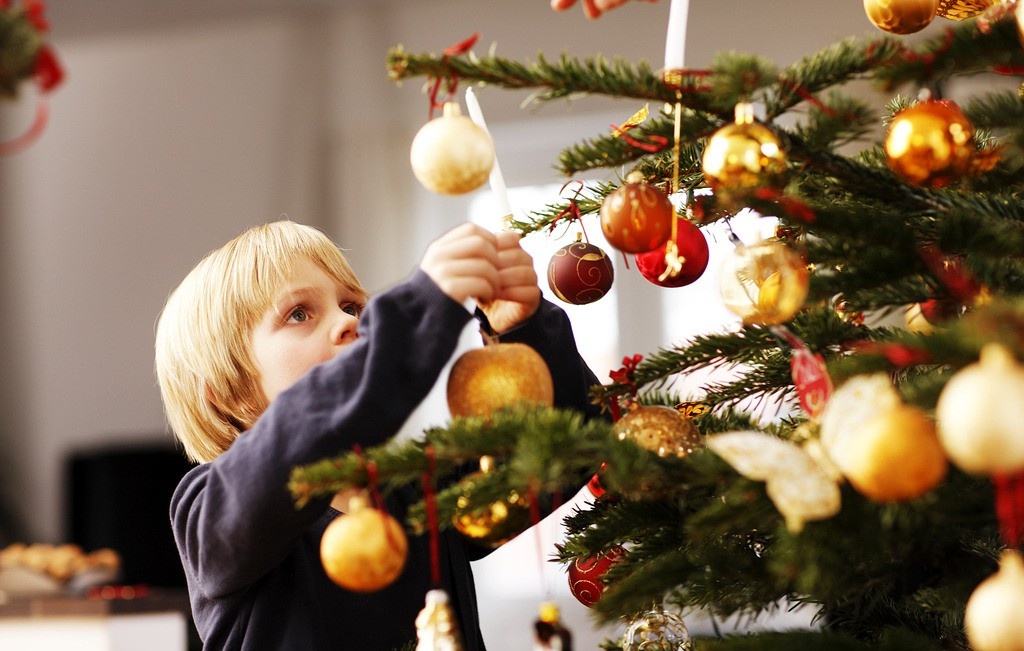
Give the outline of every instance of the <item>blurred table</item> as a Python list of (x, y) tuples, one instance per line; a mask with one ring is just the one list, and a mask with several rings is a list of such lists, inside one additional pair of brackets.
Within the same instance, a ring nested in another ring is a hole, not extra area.
[(4, 651), (122, 651), (186, 651), (188, 646), (189, 606), (185, 591), (139, 590), (139, 596), (125, 597), (130, 589), (121, 588), (106, 597), (102, 593), (91, 597), (77, 597), (52, 595), (12, 599), (0, 605), (0, 648)]

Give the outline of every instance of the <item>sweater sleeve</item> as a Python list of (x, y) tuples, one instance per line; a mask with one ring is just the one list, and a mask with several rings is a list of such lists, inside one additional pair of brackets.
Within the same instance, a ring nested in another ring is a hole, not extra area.
[(293, 467), (343, 453), (356, 444), (368, 447), (386, 442), (396, 432), (429, 391), (455, 349), (463, 327), (471, 318), (467, 310), (444, 293), (419, 269), (409, 280), (372, 299), (359, 323), (359, 339), (331, 360), (314, 368), (277, 397), (256, 423), (216, 460), (196, 468), (183, 479), (172, 498), (171, 515), (176, 542), (191, 583), (209, 597), (218, 597), (248, 586), (282, 561), (303, 531), (327, 508), (327, 497), (298, 510), (286, 486)]

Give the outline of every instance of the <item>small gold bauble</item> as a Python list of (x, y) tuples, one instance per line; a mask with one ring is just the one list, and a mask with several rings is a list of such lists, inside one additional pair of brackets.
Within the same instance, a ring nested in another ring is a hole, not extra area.
[(690, 419), (672, 408), (658, 405), (636, 406), (615, 424), (614, 429), (620, 440), (628, 439), (661, 457), (683, 457), (704, 446), (704, 438)]
[(764, 188), (780, 189), (785, 185), (787, 170), (787, 157), (776, 135), (767, 127), (753, 121), (753, 105), (746, 103), (736, 105), (736, 122), (717, 130), (707, 142), (702, 159), (702, 167), (706, 181), (718, 199), (726, 204), (732, 203), (757, 190)]
[(472, 507), (472, 494), (475, 484), (493, 468), (493, 460), (486, 456), (481, 458), (481, 470), (465, 478), (461, 484), (464, 493), (457, 499), (452, 518), (453, 525), (462, 535), (481, 545), (495, 548), (507, 542), (532, 525), (530, 503), (523, 494), (513, 490), (504, 498), (480, 507)]
[(442, 116), (434, 119), (423, 126), (416, 135), (411, 145), (410, 160), (414, 174), (424, 187), (436, 193), (448, 195), (463, 194), (477, 189), (487, 181), (494, 164), (495, 154), (490, 136), (470, 119), (462, 115), (457, 103), (449, 102), (444, 105)]
[(340, 586), (352, 591), (364, 593), (377, 591), (391, 584), (402, 572), (407, 556), (408, 540), (400, 524), (389, 514), (369, 506), (364, 499), (352, 499), (350, 503), (350, 511), (339, 516), (328, 525), (321, 539), (320, 550), (322, 564), (328, 577)]
[(719, 279), (719, 287), (725, 306), (731, 311), (743, 318), (744, 325), (778, 325), (791, 319), (802, 307), (809, 288), (809, 274), (806, 264), (796, 252), (781, 243), (764, 240), (750, 246), (741, 245), (724, 261)]
[(885, 138), (884, 147), (890, 169), (906, 182), (927, 187), (942, 187), (961, 178), (970, 171), (975, 152), (973, 141), (973, 127), (957, 106), (948, 100), (925, 100), (900, 111), (891, 122)]
[(878, 28), (889, 33), (905, 35), (919, 31), (926, 27), (936, 16), (939, 6), (939, 0), (864, 0), (865, 11), (870, 21)]
[(966, 366), (949, 379), (940, 394), (936, 406), (936, 415), (940, 440), (950, 459), (965, 472), (982, 474), (1019, 472), (1024, 469), (1024, 402), (1020, 398), (1024, 393), (1024, 368), (1016, 360), (1010, 351), (998, 344), (988, 344), (981, 351), (979, 362)]
[(497, 410), (521, 404), (540, 406), (552, 406), (554, 401), (554, 390), (552, 377), (544, 359), (532, 348), (522, 343), (497, 343), (470, 350), (459, 357), (453, 365), (447, 383), (447, 400), (452, 417), (478, 416), (487, 417)]
[(850, 483), (865, 496), (877, 502), (891, 502), (907, 500), (921, 496), (939, 484), (948, 472), (948, 461), (938, 441), (934, 422), (918, 408), (905, 405), (879, 412), (866, 422), (855, 435), (857, 441), (849, 448), (843, 471)]

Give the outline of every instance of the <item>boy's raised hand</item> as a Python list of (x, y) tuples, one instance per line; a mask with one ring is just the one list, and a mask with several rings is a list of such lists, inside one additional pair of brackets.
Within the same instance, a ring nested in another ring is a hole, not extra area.
[(538, 284), (538, 277), (531, 257), (520, 245), (521, 234), (509, 231), (496, 233), (498, 248), (499, 289), (493, 301), (479, 304), (494, 331), (499, 333), (504, 332), (520, 324), (533, 315), (538, 308), (541, 300), (541, 291)]
[(519, 244), (520, 235), (513, 232), (493, 233), (477, 225), (465, 223), (445, 233), (428, 247), (419, 267), (451, 298), (461, 303), (470, 298), (474, 299), (485, 313), (494, 331), (503, 332), (521, 323), (532, 315), (540, 305), (541, 293), (532, 258)]

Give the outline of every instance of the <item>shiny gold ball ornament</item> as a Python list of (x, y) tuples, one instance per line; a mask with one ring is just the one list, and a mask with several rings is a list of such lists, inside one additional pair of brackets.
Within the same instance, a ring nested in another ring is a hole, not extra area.
[(939, 6), (939, 0), (864, 0), (865, 11), (870, 21), (877, 27), (882, 30), (890, 33), (903, 35), (917, 32), (929, 25), (936, 16)]
[(864, 423), (855, 434), (855, 443), (848, 448), (842, 471), (853, 487), (870, 499), (877, 502), (898, 502), (920, 497), (942, 482), (948, 471), (947, 458), (938, 440), (934, 421), (918, 408), (906, 404), (878, 412)]
[(1009, 350), (998, 344), (987, 344), (981, 351), (979, 361), (963, 368), (949, 379), (940, 394), (936, 406), (936, 416), (940, 441), (950, 459), (965, 472), (978, 474), (1013, 473), (1024, 470), (1024, 400), (1024, 369)]
[(422, 185), (432, 192), (447, 195), (465, 194), (482, 186), (488, 179), (494, 164), (495, 154), (492, 141), (488, 133), (469, 118), (462, 115), (458, 103), (448, 102), (443, 105), (442, 116), (431, 120), (421, 128), (414, 138), (410, 149), (410, 159), (413, 172)]
[(705, 445), (704, 437), (689, 418), (671, 407), (655, 405), (635, 406), (624, 416), (615, 423), (613, 430), (621, 440), (629, 439), (660, 457), (684, 457)]
[(787, 173), (787, 157), (778, 138), (771, 129), (754, 121), (752, 104), (743, 102), (735, 106), (735, 122), (719, 129), (708, 140), (702, 158), (702, 167), (705, 179), (717, 199), (727, 205), (742, 201), (743, 197), (761, 189), (768, 188), (779, 190), (785, 185)]
[(627, 176), (627, 182), (606, 196), (599, 211), (602, 231), (609, 244), (625, 253), (638, 253), (654, 250), (666, 242), (671, 235), (672, 221), (675, 217), (675, 209), (666, 193), (659, 188), (643, 181), (640, 174), (634, 172)]
[(462, 354), (453, 365), (447, 381), (447, 401), (452, 417), (464, 417), (469, 416), (488, 417), (497, 410), (518, 405), (554, 406), (554, 388), (550, 371), (542, 357), (532, 347), (519, 343), (491, 343), (480, 348), (472, 349)]
[(1024, 561), (1017, 551), (1008, 549), (1002, 554), (998, 571), (980, 583), (973, 592), (967, 602), (964, 615), (964, 628), (972, 651), (1024, 651), (1024, 619), (1021, 615), (1021, 605), (1024, 601)]
[(328, 525), (321, 539), (320, 554), (323, 567), (328, 577), (338, 585), (351, 591), (363, 593), (375, 592), (389, 585), (397, 579), (405, 565), (408, 548), (408, 541), (402, 526), (390, 515), (369, 505), (365, 497), (350, 500), (348, 512), (339, 516)]
[(719, 277), (719, 288), (725, 306), (731, 311), (741, 317), (745, 325), (778, 325), (791, 319), (803, 306), (809, 287), (809, 273), (806, 264), (798, 253), (778, 241), (762, 240), (750, 246), (739, 244), (730, 256), (724, 260)]
[(973, 126), (959, 108), (953, 102), (946, 100), (923, 100), (897, 113), (891, 121), (884, 142), (888, 165), (893, 172), (906, 182), (925, 187), (943, 187), (970, 173), (975, 152), (973, 141)]
[(480, 459), (480, 471), (467, 476), (461, 483), (463, 494), (458, 497), (452, 517), (453, 526), (465, 537), (482, 546), (495, 548), (507, 542), (532, 525), (530, 503), (526, 496), (515, 490), (511, 491), (502, 499), (475, 508), (472, 503), (475, 486), (488, 473), (493, 470), (493, 458), (485, 456)]

